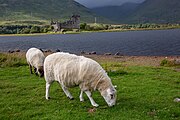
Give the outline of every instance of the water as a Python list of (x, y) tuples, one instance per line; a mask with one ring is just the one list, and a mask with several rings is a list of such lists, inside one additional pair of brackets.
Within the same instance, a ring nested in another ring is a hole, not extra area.
[(164, 56), (173, 55), (180, 55), (180, 29), (175, 29), (171, 30), (162, 30), (140, 31), (118, 32), (114, 32), (92, 33), (73, 34), (57, 35), (52, 35), (30, 36), (0, 36), (0, 51), (3, 52), (10, 50), (19, 49), (25, 51), (31, 47), (35, 47), (45, 49), (49, 49), (54, 50), (59, 49), (62, 51), (79, 54), (82, 51), (90, 52), (92, 51), (96, 51), (98, 55), (99, 54), (110, 53), (114, 54), (117, 52), (119, 52), (125, 55), (138, 55), (136, 56), (145, 55), (150, 55), (157, 56), (166, 55)]

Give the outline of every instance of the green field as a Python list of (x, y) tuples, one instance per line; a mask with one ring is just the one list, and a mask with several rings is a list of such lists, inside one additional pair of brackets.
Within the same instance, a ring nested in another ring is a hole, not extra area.
[(0, 95), (1, 93), (0, 102), (0, 120), (19, 119), (44, 119), (61, 120), (70, 119), (83, 120), (92, 119), (96, 120), (100, 119), (105, 120), (163, 120), (180, 120), (180, 103), (174, 102), (174, 98), (180, 97), (180, 73), (174, 70), (170, 67), (135, 66), (125, 65), (125, 63), (107, 61), (105, 62), (101, 62), (101, 65), (107, 70), (110, 77), (114, 85), (117, 85), (117, 102), (116, 106), (112, 107), (108, 107), (104, 100), (97, 91), (93, 95), (94, 100), (100, 105), (98, 108), (93, 108), (90, 103), (86, 95), (84, 95), (86, 101), (82, 102), (79, 101), (79, 95), (80, 91), (78, 87), (70, 89), (71, 92), (75, 99), (70, 101), (63, 92), (61, 88), (57, 83), (53, 83), (50, 92), (51, 99), (47, 101), (45, 98), (45, 80), (34, 75), (30, 75), (29, 70), (24, 58), (24, 55), (10, 55), (0, 54)]

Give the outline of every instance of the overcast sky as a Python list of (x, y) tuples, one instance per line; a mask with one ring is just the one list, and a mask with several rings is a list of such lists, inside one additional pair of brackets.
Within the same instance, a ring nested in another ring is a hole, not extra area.
[(74, 0), (84, 5), (85, 6), (90, 8), (95, 7), (103, 6), (112, 5), (120, 5), (126, 2), (132, 2), (139, 3), (145, 1), (143, 0)]

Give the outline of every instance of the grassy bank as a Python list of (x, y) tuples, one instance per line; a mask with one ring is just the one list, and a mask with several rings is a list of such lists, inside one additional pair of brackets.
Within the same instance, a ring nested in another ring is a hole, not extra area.
[[(100, 64), (107, 70), (110, 77), (114, 85), (117, 85), (117, 102), (116, 106), (111, 108), (107, 107), (105, 102), (98, 92), (93, 93), (93, 97), (100, 106), (101, 107), (95, 108), (92, 107), (87, 97), (84, 94), (85, 102), (79, 102), (79, 94), (80, 92), (78, 87), (70, 89), (71, 92), (75, 99), (70, 101), (65, 95), (60, 87), (57, 83), (54, 83), (51, 88), (50, 94), (52, 98), (49, 101), (45, 100), (45, 80), (34, 75), (30, 75), (28, 67), (25, 61), (24, 53), (20, 55), (18, 54), (0, 54), (0, 61), (1, 65), (0, 70), (0, 119), (59, 119), (99, 119), (112, 120), (110, 119), (119, 120), (146, 120), (159, 119), (161, 120), (180, 119), (180, 104), (173, 101), (175, 97), (180, 97), (179, 87), (180, 81), (180, 73), (168, 67), (158, 67), (150, 66), (132, 65), (128, 64), (128, 61), (122, 61), (124, 62), (105, 60), (99, 58)], [(10, 65), (9, 63), (19, 63)], [(10, 59), (12, 55), (13, 59)]]
[(0, 34), (0, 36), (32, 36), (47, 35), (51, 35), (66, 34), (74, 34), (89, 33), (94, 33), (109, 32), (121, 32), (136, 31), (141, 31), (156, 30), (163, 30), (176, 29), (180, 29), (180, 28), (157, 28), (155, 29), (119, 29), (105, 30), (91, 31), (86, 31), (82, 30), (79, 32), (70, 31), (62, 32), (54, 32), (42, 33), (38, 33), (24, 34)]

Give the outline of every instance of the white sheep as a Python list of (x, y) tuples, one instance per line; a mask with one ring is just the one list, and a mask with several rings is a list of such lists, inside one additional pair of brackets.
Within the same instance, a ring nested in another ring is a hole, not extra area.
[(50, 55), (49, 55), (45, 58), (44, 67), (44, 74), (46, 82), (46, 97), (47, 101), (50, 97), (49, 96), (49, 89), (51, 84), (55, 81), (57, 81), (61, 86), (63, 90), (67, 97), (68, 97), (73, 100), (73, 97), (68, 90), (69, 87), (79, 86), (81, 90), (80, 97), (79, 95), (80, 101), (84, 101), (83, 96), (83, 92), (85, 92), (93, 106), (97, 107), (98, 105), (93, 99), (91, 96), (91, 92), (97, 90), (99, 91), (109, 106), (111, 106), (115, 105), (116, 101), (116, 91), (114, 87), (111, 82), (111, 80), (101, 66), (95, 61), (91, 59), (81, 56), (77, 56), (72, 54), (60, 52), (58, 53), (54, 53)]
[(33, 74), (32, 69), (33, 66), (34, 70), (34, 71), (36, 75), (40, 74), (39, 75), (41, 78), (44, 74), (43, 66), (45, 57), (42, 51), (36, 48), (31, 48), (27, 51), (26, 56), (27, 63), (29, 64), (30, 69), (30, 73)]

